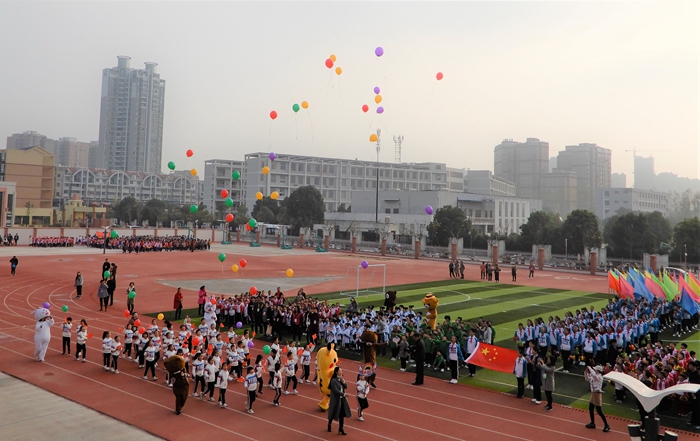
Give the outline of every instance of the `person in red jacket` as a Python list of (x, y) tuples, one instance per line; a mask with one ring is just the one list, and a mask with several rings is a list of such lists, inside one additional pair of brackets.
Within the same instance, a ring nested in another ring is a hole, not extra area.
[(184, 298), (184, 296), (181, 291), (181, 287), (178, 287), (177, 291), (174, 296), (174, 302), (173, 307), (175, 310), (175, 320), (177, 320), (181, 319), (181, 315), (183, 306), (182, 302)]

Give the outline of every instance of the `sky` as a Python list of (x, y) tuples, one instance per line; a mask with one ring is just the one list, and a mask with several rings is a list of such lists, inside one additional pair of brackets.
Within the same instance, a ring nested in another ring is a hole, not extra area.
[[(549, 142), (551, 157), (568, 145), (592, 142), (612, 150), (613, 172), (627, 173), (628, 186), (633, 182), (632, 148), (641, 156), (655, 156), (656, 172), (668, 171), (692, 178), (700, 177), (700, 1), (599, 2), (488, 2), (166, 2), (138, 1), (45, 2), (0, 0), (0, 139), (32, 129), (52, 138), (74, 137), (83, 142), (98, 139), (102, 69), (116, 66), (118, 54), (131, 56), (131, 67), (143, 68), (143, 62), (157, 62), (160, 75), (166, 81), (163, 162), (174, 161), (180, 168), (203, 168), (204, 159), (242, 159), (244, 154), (259, 151), (368, 160), (376, 160), (376, 149), (369, 136), (381, 128), (381, 161), (394, 162), (394, 136), (403, 135), (402, 162), (445, 162), (451, 167), (493, 170), (493, 148), (504, 139), (523, 141), (530, 137)], [(377, 115), (373, 87), (380, 86), (384, 113)], [(343, 74), (339, 75), (323, 64), (332, 53)], [(309, 107), (294, 114), (292, 105), (307, 100)], [(382, 58), (374, 55), (378, 45), (385, 49)], [(280, 115), (273, 122), (268, 115), (273, 109)], [(194, 156), (187, 160), (184, 152), (192, 148)], [(364, 103), (371, 108), (366, 114), (360, 109)]]

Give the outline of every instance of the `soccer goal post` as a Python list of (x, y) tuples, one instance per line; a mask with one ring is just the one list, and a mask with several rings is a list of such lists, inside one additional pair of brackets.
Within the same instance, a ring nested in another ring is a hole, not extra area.
[(361, 265), (348, 267), (344, 278), (341, 285), (340, 296), (361, 296), (377, 294), (383, 295), (386, 290), (386, 264), (372, 264), (364, 268)]

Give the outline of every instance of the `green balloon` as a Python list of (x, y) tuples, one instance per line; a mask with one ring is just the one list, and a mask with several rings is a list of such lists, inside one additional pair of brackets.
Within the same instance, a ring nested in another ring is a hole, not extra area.
[(227, 198), (225, 201), (225, 205), (228, 207), (232, 207), (233, 205), (233, 200), (231, 198)]
[(135, 291), (131, 291), (128, 295), (129, 300), (130, 299), (134, 299), (136, 295), (136, 292)]
[(61, 308), (61, 309), (64, 313), (67, 312), (68, 312), (68, 307), (67, 305), (63, 305)]
[(224, 262), (226, 258), (226, 254), (224, 253), (220, 253), (218, 257), (218, 258), (220, 262)]
[(300, 108), (299, 104), (294, 104), (292, 107), (292, 108), (295, 113), (299, 111), (300, 109)]
[(241, 175), (239, 171), (233, 171), (232, 176), (233, 179), (236, 180), (240, 179)]
[(118, 233), (116, 232), (118, 231), (112, 230), (110, 234), (110, 237), (114, 239), (118, 238)]
[(192, 213), (196, 213), (198, 209), (198, 206), (195, 204), (194, 204), (190, 206), (190, 212)]
[(266, 356), (267, 355), (271, 352), (271, 347), (269, 345), (265, 345), (263, 348), (263, 352)]
[(256, 219), (252, 218), (251, 218), (248, 224), (251, 228), (255, 228), (257, 226), (257, 222)]
[(106, 270), (108, 271), (104, 271), (103, 275), (104, 279), (108, 279), (111, 275), (110, 271)]
[(174, 162), (172, 161), (171, 160), (168, 164), (168, 168), (171, 170), (175, 170), (176, 166)]

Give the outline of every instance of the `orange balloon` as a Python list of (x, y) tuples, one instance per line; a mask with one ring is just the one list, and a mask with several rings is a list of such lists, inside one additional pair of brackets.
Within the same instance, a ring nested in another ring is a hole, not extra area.
[(377, 94), (374, 99), (377, 104), (381, 103), (382, 101), (382, 96), (378, 94)]
[(335, 55), (333, 54), (331, 54), (329, 58), (334, 62), (336, 62), (337, 59)]
[(310, 104), (306, 101), (302, 101), (301, 103), (301, 107), (304, 109), (308, 109), (309, 105)]
[(375, 134), (371, 134), (369, 138), (370, 142), (376, 142), (378, 138), (379, 137)]
[(340, 67), (336, 67), (335, 72), (337, 75), (341, 75), (342, 73), (342, 68)]

